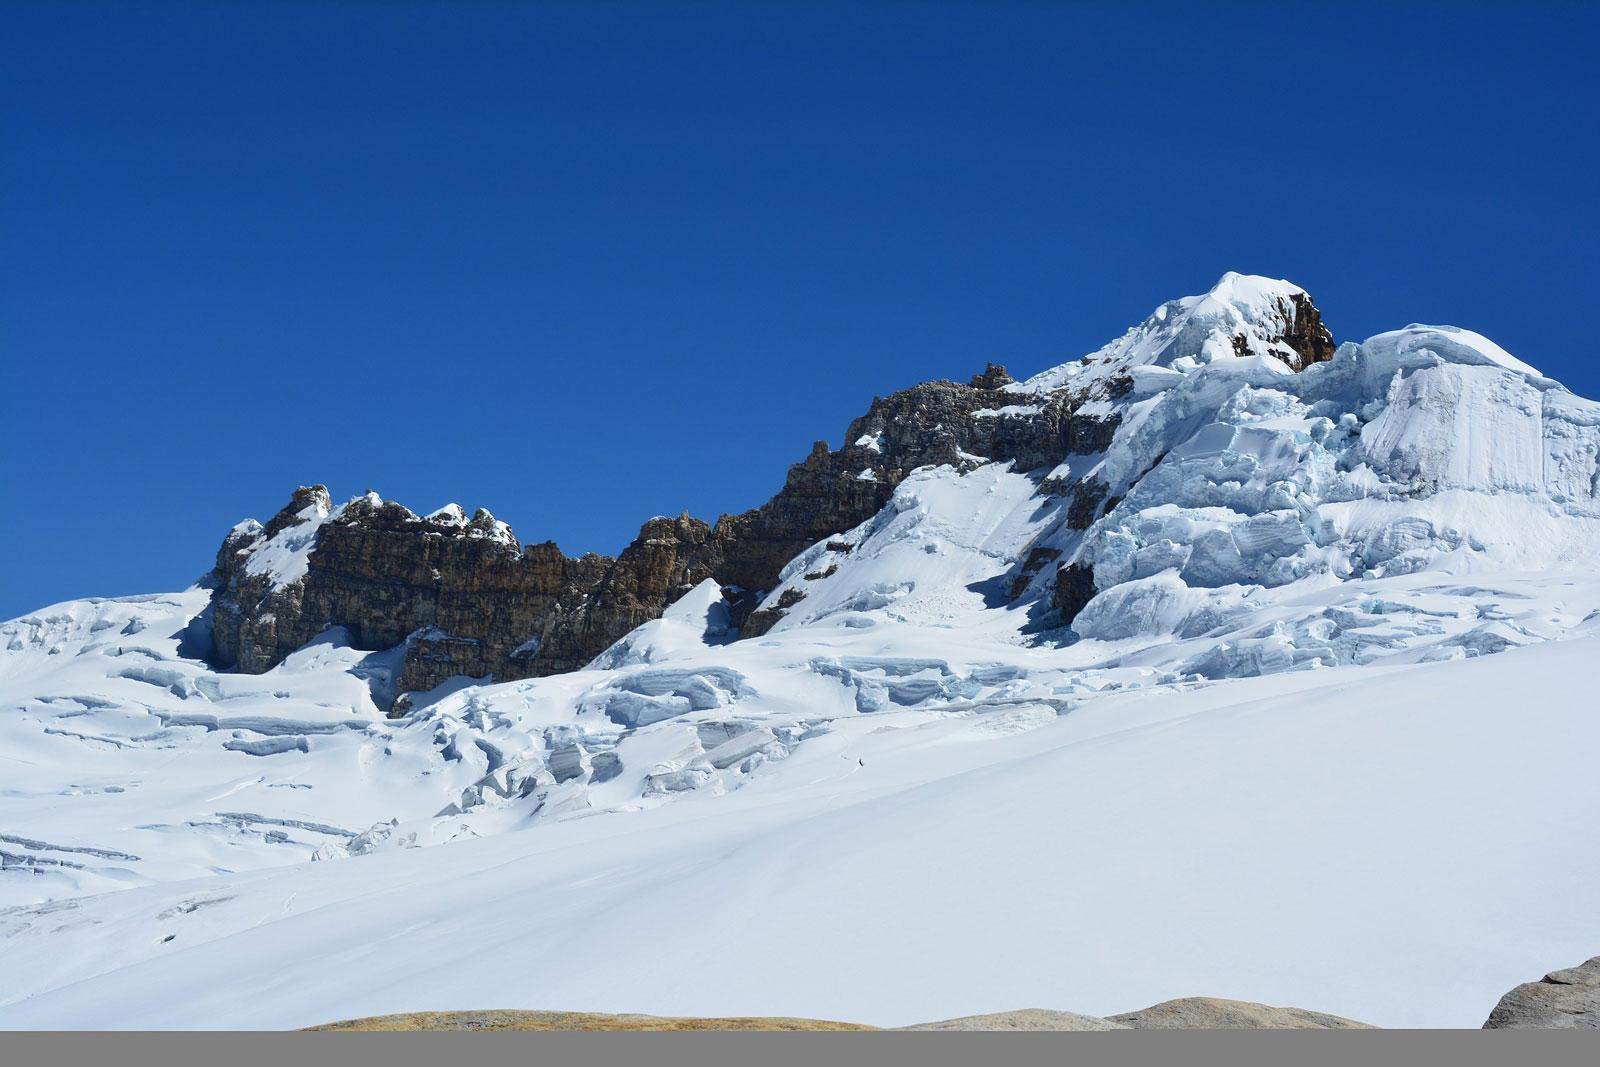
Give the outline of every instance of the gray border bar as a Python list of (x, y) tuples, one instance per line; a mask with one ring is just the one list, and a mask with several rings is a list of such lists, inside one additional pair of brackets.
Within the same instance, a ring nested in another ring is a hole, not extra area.
[(344, 1067), (468, 1067), (474, 1063), (612, 1067), (637, 1061), (655, 1067), (782, 1067), (820, 1064), (869, 1064), (873, 1067), (1074, 1067), (1078, 1065), (1217, 1067), (1347, 1067), (1366, 1064), (1412, 1067), (1533, 1067), (1539, 1065), (1590, 1067), (1600, 1063), (1600, 1031), (1143, 1031), (1067, 1033), (467, 1033), (431, 1034), (107, 1033), (85, 1034), (0, 1033), (0, 1062), (7, 1067), (77, 1067), (108, 1062), (120, 1067), (286, 1067), (291, 1064), (335, 1064)]

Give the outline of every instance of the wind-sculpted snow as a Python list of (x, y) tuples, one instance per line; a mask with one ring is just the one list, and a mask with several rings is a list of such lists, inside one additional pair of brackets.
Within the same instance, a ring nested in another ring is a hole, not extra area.
[[(322, 831), (259, 821), (255, 801), (215, 801), (236, 832), (323, 842), (339, 859), (31, 904), (0, 913), (0, 1027), (293, 1027), (370, 1014), (494, 1005), (707, 1015), (791, 1012), (892, 1026), (1031, 1003), (1104, 1015), (1196, 992), (1302, 1005), (1393, 1026), (1477, 1026), (1503, 991), (1593, 935), (1600, 870), (1589, 842), (1600, 808), (1591, 773), (1600, 727), (1587, 695), (1599, 680), (1594, 634), (1452, 663), (1292, 672), (1222, 683), (1109, 688), (1111, 681), (1055, 708), (1021, 699), (945, 709), (846, 713), (801, 731), (787, 756), (736, 769), (781, 739), (770, 725), (734, 749), (670, 722), (636, 732), (640, 758), (657, 758), (659, 791), (609, 815), (491, 824), (495, 809), (338, 835), (356, 825), (325, 816)], [(1578, 587), (1528, 582), (1544, 599), (1516, 600), (1491, 584), (1463, 597), (1448, 578), (1432, 589), (1410, 576), (1395, 594), (1432, 611), (1492, 602), (1532, 620), (1578, 598)], [(139, 864), (58, 852), (68, 862)], [(1397, 991), (1397, 974), (1437, 977)]]
[(977, 585), (1005, 571), (1059, 515), (1062, 502), (1038, 496), (1038, 482), (1003, 465), (988, 465), (961, 476), (948, 467), (923, 468), (900, 484), (887, 507), (871, 521), (804, 551), (781, 572), (779, 585), (767, 599), (776, 606), (792, 591), (805, 596), (773, 629), (778, 633), (827, 620), (847, 626), (870, 626), (881, 620), (964, 624), (995, 598)]
[[(1032, 419), (1066, 392), (1116, 427), (1055, 467), (1026, 471), (976, 455), (910, 472), (878, 514), (795, 555), (761, 603), (772, 629), (740, 639), (719, 583), (704, 580), (576, 672), (495, 684), (458, 676), (429, 691), (398, 694), (404, 648), (363, 652), (333, 628), (258, 675), (211, 667), (209, 591), (62, 603), (0, 626), (0, 908), (0, 1023), (19, 1025), (289, 1025), (389, 1010), (479, 1006), (811, 1014), (890, 1022), (1005, 1008), (1061, 994), (1059, 1008), (1112, 1011), (1192, 992), (1307, 1004), (1371, 1020), (1436, 1024), (1481, 1017), (1487, 1006), (1366, 1000), (1399, 967), (1459, 967), (1463, 939), (1489, 961), (1462, 981), (1485, 996), (1583, 946), (1560, 944), (1600, 908), (1590, 854), (1572, 836), (1600, 813), (1587, 772), (1600, 600), (1600, 405), (1577, 397), (1475, 333), (1420, 325), (1334, 349), (1303, 292), (1289, 283), (1227, 275), (1209, 295), (1172, 302), (1097, 354), (1004, 388), (1018, 403), (975, 411), (978, 420)], [(279, 531), (245, 530), (250, 569), (292, 584), (317, 527), (338, 512), (316, 501)], [(1552, 787), (1575, 804), (1554, 820), (1514, 810)], [(736, 950), (697, 933), (713, 913), (742, 929)], [(1416, 892), (1433, 893), (1451, 935), (1416, 920)], [(1286, 946), (1317, 962), (1270, 987)], [(320, 967), (334, 977), (301, 986), (256, 978)], [(1190, 952), (1187, 939), (1217, 923), (1235, 940)], [(1411, 835), (1408, 853), (1380, 816), (1397, 810)], [(812, 951), (817, 926), (851, 980)], [(445, 508), (426, 521), (460, 527), (465, 513)], [(634, 934), (647, 909), (663, 943)]]
[(617, 724), (627, 727), (646, 726), (692, 712), (710, 710), (730, 705), (752, 694), (743, 676), (736, 671), (720, 667), (699, 668), (656, 668), (635, 671), (590, 695), (579, 711), (597, 711)]
[[(274, 587), (284, 587), (304, 577), (318, 530), (329, 520), (336, 517), (343, 508), (330, 508), (326, 501), (315, 501), (297, 513), (299, 521), (268, 537), (252, 543), (244, 568), (247, 573), (266, 577)], [(233, 534), (248, 539), (265, 531), (253, 520), (247, 520), (234, 529)]]
[[(1304, 290), (1290, 282), (1228, 272), (1206, 295), (1177, 299), (1161, 306), (1144, 322), (1110, 344), (1078, 361), (1042, 372), (1019, 387), (1019, 391), (1044, 392), (1091, 377), (1102, 377), (1140, 367), (1156, 372), (1151, 376), (1171, 381), (1159, 372), (1167, 369), (1181, 373), (1242, 355), (1294, 369), (1301, 366), (1306, 357), (1282, 339), (1293, 330), (1298, 305), (1310, 302)], [(1326, 336), (1318, 318), (1319, 343)]]
[(1082, 536), (1056, 540), (1065, 565), (1090, 572), (1095, 596), (1074, 606), (1072, 626), (1083, 637), (1112, 639), (1203, 631), (1261, 602), (1258, 591), (1306, 581), (1401, 574), (1444, 563), (1460, 567), (1580, 566), (1600, 548), (1596, 503), (1599, 405), (1580, 400), (1479, 336), (1454, 329), (1415, 326), (1340, 349), (1332, 360), (1293, 375), (1263, 360), (1215, 359), (1133, 405), (1101, 463), (1077, 473), (1080, 483), (1098, 479), (1121, 499)]

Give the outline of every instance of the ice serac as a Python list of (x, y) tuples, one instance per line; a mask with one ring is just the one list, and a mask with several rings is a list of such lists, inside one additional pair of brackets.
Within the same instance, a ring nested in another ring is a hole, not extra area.
[[(1283, 362), (1218, 357), (1225, 314), (1206, 317), (1211, 332), (1196, 332), (1192, 318), (1168, 338), (1166, 306), (1114, 350), (1152, 381), (1147, 395), (1127, 407), (1111, 446), (1081, 477), (1110, 503), (1079, 537), (1060, 536), (1054, 602), (1079, 636), (1109, 640), (1162, 636), (1193, 637), (1248, 615), (1264, 602), (1255, 591), (1302, 582), (1392, 575), (1426, 568), (1445, 558), (1527, 566), (1580, 562), (1595, 546), (1599, 405), (1580, 399), (1478, 334), (1451, 327), (1412, 326), (1339, 348), (1331, 358), (1289, 375)], [(1157, 364), (1180, 372), (1156, 378)]]

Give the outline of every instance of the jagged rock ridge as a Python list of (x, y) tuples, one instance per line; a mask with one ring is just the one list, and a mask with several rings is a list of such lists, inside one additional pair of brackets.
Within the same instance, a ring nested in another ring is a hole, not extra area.
[[(993, 365), (969, 384), (933, 381), (876, 401), (850, 426), (845, 446), (835, 451), (819, 440), (770, 502), (742, 514), (721, 516), (714, 526), (689, 516), (652, 518), (619, 556), (566, 557), (553, 542), (523, 546), (485, 510), (468, 521), (457, 507), (422, 516), (372, 493), (334, 508), (324, 486), (302, 488), (269, 524), (241, 523), (220, 548), (215, 570), (215, 641), (221, 663), (251, 673), (263, 672), (331, 626), (343, 626), (357, 647), (380, 649), (408, 642), (402, 688), (422, 691), (458, 674), (503, 680), (573, 671), (708, 577), (723, 585), (737, 624), (756, 634), (776, 615), (749, 616), (786, 563), (807, 547), (878, 513), (911, 469), (942, 462), (970, 467), (993, 459), (1012, 460), (1030, 469), (1056, 463), (1069, 451), (1103, 444), (1115, 420), (1075, 416), (1071, 390), (1061, 390), (1029, 418), (974, 418), (973, 412), (1008, 404), (1010, 377)], [(302, 570), (286, 573), (250, 563), (274, 540), (297, 535), (308, 541)]]
[[(264, 672), (332, 626), (343, 627), (355, 647), (381, 649), (406, 644), (400, 690), (429, 690), (455, 675), (504, 680), (574, 671), (708, 577), (722, 586), (736, 626), (748, 637), (768, 630), (804, 593), (789, 589), (776, 604), (755, 610), (788, 563), (808, 547), (857, 526), (879, 512), (912, 469), (943, 463), (964, 470), (993, 461), (1012, 461), (1017, 470), (1038, 471), (1045, 491), (1070, 494), (1082, 527), (1107, 503), (1105, 485), (1093, 479), (1077, 485), (1044, 476), (1069, 456), (1104, 451), (1121, 419), (1116, 404), (1133, 386), (1114, 350), (1125, 339), (1079, 362), (1089, 372), (1068, 380), (1017, 382), (995, 363), (965, 384), (934, 380), (876, 400), (847, 430), (841, 449), (818, 440), (769, 503), (709, 524), (689, 516), (651, 518), (619, 557), (564, 555), (553, 541), (523, 545), (484, 509), (470, 519), (454, 504), (424, 517), (371, 493), (335, 508), (324, 486), (304, 487), (265, 527), (251, 520), (236, 527), (220, 548), (213, 576), (215, 650), (220, 665), (249, 673)], [(1232, 355), (1265, 354), (1296, 369), (1329, 358), (1333, 342), (1309, 296), (1291, 286), (1272, 297), (1265, 315), (1241, 318), (1231, 335)], [(1156, 313), (1162, 323), (1182, 321), (1192, 310), (1175, 301)]]

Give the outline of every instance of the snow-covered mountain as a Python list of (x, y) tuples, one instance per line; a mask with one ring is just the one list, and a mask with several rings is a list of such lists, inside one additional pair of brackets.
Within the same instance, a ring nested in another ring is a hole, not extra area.
[(180, 593), (57, 604), (0, 629), (0, 1026), (290, 1026), (383, 1011), (496, 1007), (822, 1016), (891, 1024), (1032, 1005), (1106, 1014), (1193, 992), (1294, 1004), (1391, 1025), (1477, 1025), (1502, 991), (1552, 961), (1591, 955), (1599, 935), (1600, 722), (1590, 694), (1600, 679), (1600, 409), (1470, 330), (1416, 325), (1336, 348), (1311, 298), (1291, 283), (1228, 273), (1206, 295), (1172, 301), (1098, 352), (1018, 382), (996, 366), (966, 384), (934, 381), (874, 402), (836, 450), (819, 443), (769, 504), (716, 522), (655, 518), (616, 560), (523, 543), (491, 515), (450, 506), (424, 516), (372, 494), (340, 505), (306, 488), (273, 520), (236, 526), (206, 581)]

